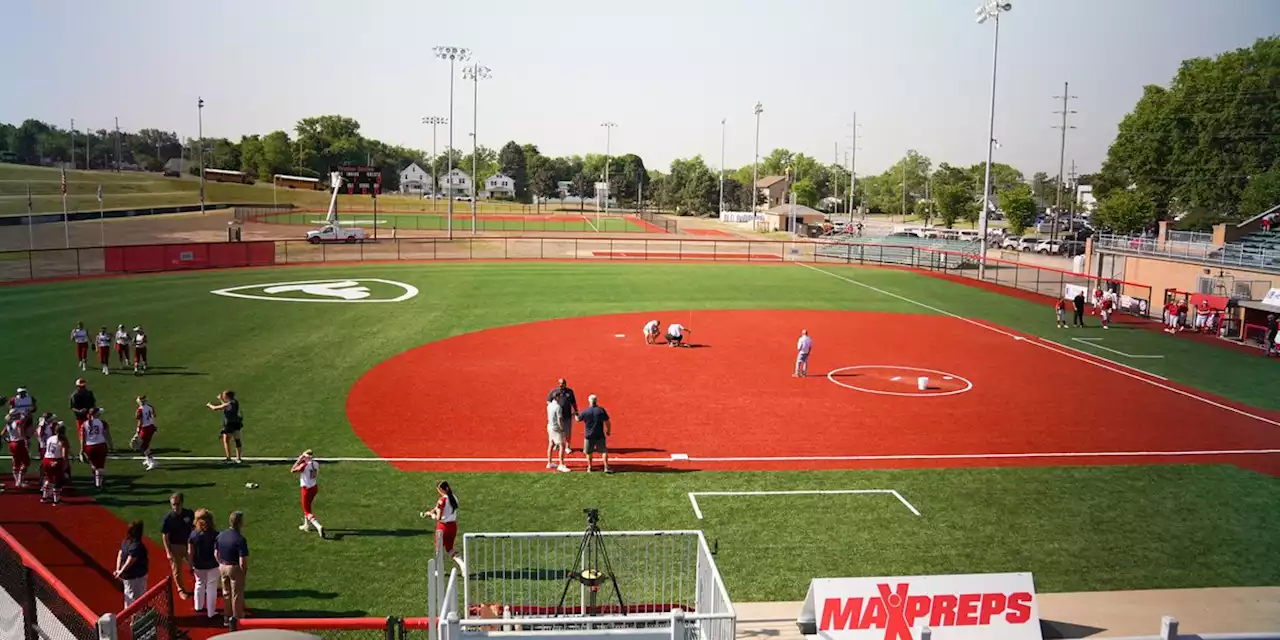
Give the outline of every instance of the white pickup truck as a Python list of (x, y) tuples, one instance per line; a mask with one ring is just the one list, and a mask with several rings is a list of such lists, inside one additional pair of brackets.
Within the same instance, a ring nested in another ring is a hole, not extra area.
[(307, 232), (306, 240), (311, 244), (339, 242), (350, 243), (363, 242), (366, 238), (366, 234), (363, 229), (355, 228), (344, 228), (333, 225), (328, 225), (320, 229)]

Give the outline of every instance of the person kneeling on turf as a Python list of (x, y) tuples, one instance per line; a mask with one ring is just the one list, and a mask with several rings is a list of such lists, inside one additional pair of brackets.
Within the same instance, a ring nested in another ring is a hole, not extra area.
[(646, 344), (657, 344), (660, 336), (661, 328), (660, 322), (656, 319), (650, 321), (644, 325), (644, 329), (643, 331)]

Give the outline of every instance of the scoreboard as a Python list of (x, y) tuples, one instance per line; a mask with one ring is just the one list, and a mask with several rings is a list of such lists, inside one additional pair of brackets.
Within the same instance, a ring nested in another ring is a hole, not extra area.
[(378, 168), (366, 166), (341, 166), (336, 169), (342, 176), (346, 193), (350, 195), (355, 194), (369, 195), (376, 197), (381, 191), (381, 172)]

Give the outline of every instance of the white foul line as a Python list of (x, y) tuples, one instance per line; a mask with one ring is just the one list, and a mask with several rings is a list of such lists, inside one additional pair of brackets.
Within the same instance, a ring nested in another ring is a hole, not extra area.
[[(1280, 427), (1280, 422), (1220, 403), (1215, 401), (1126, 371), (1101, 364), (1099, 360), (1141, 372), (1145, 375), (1167, 381), (1167, 379), (1150, 373), (1054, 342), (1042, 338), (1043, 342), (1030, 341), (997, 328), (929, 305), (801, 262), (795, 264), (846, 282), (857, 285), (900, 300), (1008, 337), (1093, 365), (1203, 403), (1275, 426)], [(1082, 357), (1051, 347), (1043, 343), (1048, 343), (1087, 355), (1089, 357)]]
[(1102, 341), (1102, 338), (1077, 338), (1073, 337), (1072, 340), (1100, 349), (1114, 353), (1125, 357), (1139, 359), (1163, 359), (1164, 355), (1138, 355), (1130, 354), (1095, 343)]
[(1057, 342), (1046, 338), (1041, 337), (1037, 339), (1048, 344), (1075, 352), (1085, 356), (1099, 360), (1143, 374), (1164, 381), (1168, 381), (1168, 378), (1116, 361)]
[[(773, 456), (675, 457), (686, 454), (674, 454), (669, 457), (634, 457), (614, 456), (615, 461), (624, 462), (667, 463), (678, 460), (692, 462), (840, 462), (920, 460), (927, 461), (1001, 459), (1144, 457), (1188, 457), (1234, 455), (1263, 455), (1280, 454), (1280, 449), (1230, 449), (1223, 450), (1123, 451), (987, 453), (848, 455), (814, 456)], [(506, 463), (545, 463), (545, 458), (538, 457), (338, 457), (316, 458), (321, 462), (380, 463), (422, 463), (426, 464), (469, 463), (499, 464)], [(224, 462), (222, 456), (154, 456), (157, 461), (191, 462)], [(297, 457), (244, 457), (245, 462), (293, 462)], [(111, 459), (141, 461), (143, 457), (134, 455), (112, 455)]]
[(755, 496), (819, 495), (870, 495), (875, 494), (892, 495), (916, 516), (922, 516), (920, 512), (897, 491), (892, 489), (863, 489), (859, 490), (805, 490), (783, 491), (726, 491), (689, 492), (688, 495), (697, 519), (704, 520), (703, 514), (697, 501), (697, 496), (714, 497)]

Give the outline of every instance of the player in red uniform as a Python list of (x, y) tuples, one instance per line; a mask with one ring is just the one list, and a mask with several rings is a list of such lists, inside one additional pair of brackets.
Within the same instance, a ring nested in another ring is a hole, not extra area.
[(32, 432), (30, 416), (19, 414), (11, 410), (5, 418), (3, 437), (8, 443), (8, 447), (12, 460), (12, 469), (14, 481), (13, 489), (21, 489), (25, 483), (25, 473), (30, 463), (29, 442)]
[(447, 481), (441, 481), (437, 486), (439, 497), (433, 509), (420, 514), (421, 517), (436, 520), (437, 539), (442, 546), (444, 551), (449, 554), (465, 574), (466, 570), (464, 562), (454, 547), (457, 533), (457, 515), (458, 503)]
[(101, 417), (102, 409), (95, 409), (90, 419), (83, 423), (80, 429), (81, 451), (81, 461), (87, 461), (92, 468), (95, 488), (102, 489), (107, 455), (112, 447), (109, 425)]
[(60, 421), (54, 425), (54, 433), (47, 438), (42, 449), (42, 473), (43, 477), (41, 502), (51, 502), (55, 505), (59, 504), (66, 471), (69, 466), (67, 455), (69, 444), (67, 440), (65, 426)]
[(1113, 310), (1114, 301), (1110, 296), (1104, 296), (1101, 300), (1099, 304), (1102, 328), (1105, 329), (1109, 329), (1110, 320)]
[(109, 375), (109, 362), (112, 337), (104, 325), (95, 338), (95, 346), (98, 354), (98, 358), (104, 375)]
[(134, 375), (140, 375), (146, 371), (148, 362), (147, 355), (147, 335), (140, 325), (134, 328), (135, 334), (133, 338), (134, 352)]
[(310, 531), (313, 527), (320, 537), (324, 539), (324, 531), (322, 525), (314, 515), (312, 509), (315, 498), (318, 493), (318, 463), (315, 459), (313, 450), (308, 449), (299, 456), (292, 467), (291, 471), (300, 475), (300, 493), (303, 516), (303, 523), (298, 528), (303, 531)]
[(1165, 305), (1164, 310), (1166, 327), (1164, 331), (1172, 334), (1177, 331), (1178, 323), (1178, 305), (1176, 301), (1171, 300)]
[(134, 439), (135, 444), (134, 448), (141, 452), (144, 458), (143, 466), (147, 471), (152, 470), (157, 466), (151, 450), (151, 441), (157, 429), (155, 420), (157, 415), (155, 409), (149, 404), (146, 395), (136, 397), (137, 409), (135, 414), (136, 422), (136, 429)]
[(1066, 302), (1065, 298), (1059, 298), (1054, 307), (1057, 328), (1067, 328), (1066, 313)]
[(82, 322), (77, 322), (76, 326), (71, 333), (71, 338), (75, 345), (77, 359), (80, 370), (85, 372), (86, 368), (86, 363), (89, 346), (89, 336), (85, 330)]

